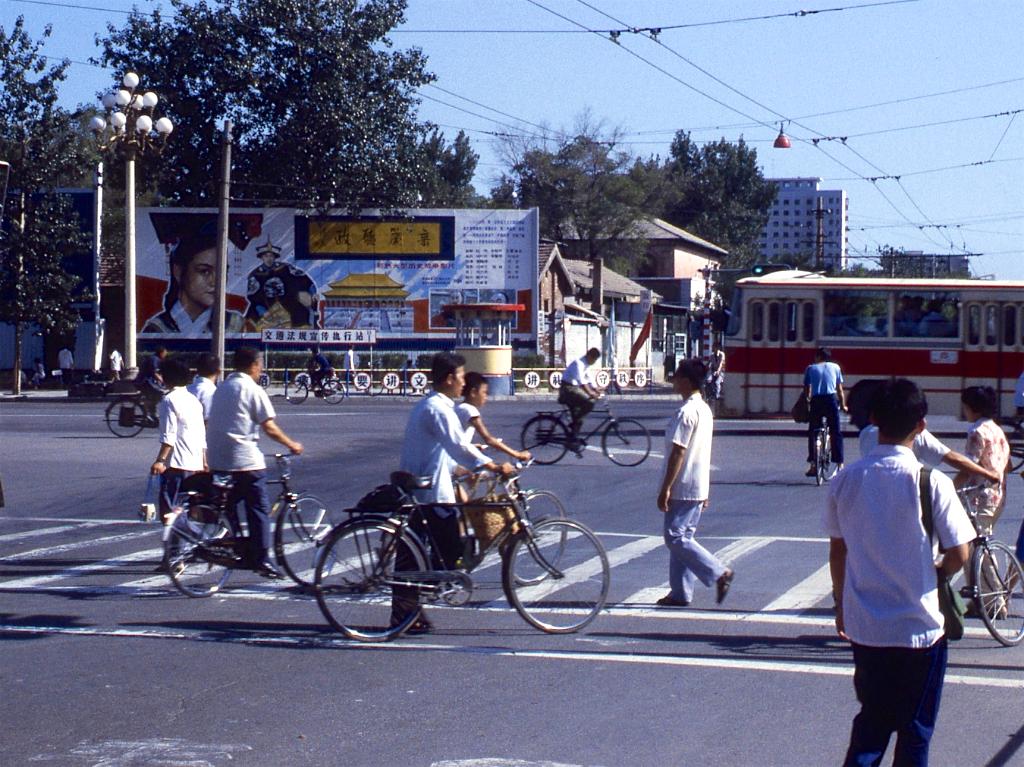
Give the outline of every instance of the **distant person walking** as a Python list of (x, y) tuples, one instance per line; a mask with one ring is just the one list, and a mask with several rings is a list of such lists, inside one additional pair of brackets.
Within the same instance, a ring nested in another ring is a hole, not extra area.
[(823, 520), (830, 539), (829, 561), (836, 607), (836, 632), (852, 643), (855, 668), (854, 687), (862, 710), (855, 716), (844, 766), (880, 765), (893, 732), (897, 737), (893, 765), (927, 765), (929, 743), (936, 723), (947, 659), (943, 614), (939, 608), (936, 568), (947, 576), (956, 572), (968, 557), (975, 530), (958, 499), (952, 481), (940, 472), (930, 471), (927, 487), (931, 500), (933, 528), (938, 541), (929, 540), (922, 521), (921, 468), (911, 449), (915, 438), (924, 430), (928, 403), (914, 382), (903, 379), (886, 382), (873, 402), (873, 414), (879, 429), (879, 446), (834, 478)]
[(122, 378), (124, 366), (123, 358), (120, 352), (115, 348), (110, 352), (109, 359), (109, 366), (112, 381), (116, 381)]
[(73, 353), (67, 345), (63, 345), (58, 353), (58, 366), (61, 372), (61, 380), (64, 388), (69, 388), (73, 382), (74, 364), (74, 360)]
[(655, 603), (663, 607), (686, 607), (692, 602), (695, 582), (699, 580), (706, 586), (716, 585), (718, 604), (724, 600), (734, 578), (734, 572), (698, 542), (695, 537), (697, 526), (709, 500), (713, 414), (699, 392), (706, 376), (706, 367), (700, 360), (692, 359), (680, 362), (673, 377), (674, 391), (683, 397), (683, 405), (669, 422), (666, 432), (665, 469), (656, 507), (664, 514), (664, 539), (670, 553), (669, 582), (670, 592)]
[(815, 430), (819, 427), (821, 418), (825, 416), (831, 435), (831, 459), (839, 471), (844, 467), (844, 448), (838, 412), (847, 410), (842, 372), (838, 364), (831, 361), (831, 352), (827, 347), (820, 347), (815, 354), (814, 363), (806, 368), (804, 376), (804, 395), (809, 404), (808, 439), (808, 458), (809, 468), (805, 475), (811, 477), (816, 475), (815, 458)]
[(209, 421), (212, 399), (217, 387), (216, 383), (221, 371), (220, 359), (217, 355), (210, 353), (205, 353), (200, 356), (197, 365), (197, 374), (187, 388), (189, 392), (199, 400), (202, 406), (204, 421)]

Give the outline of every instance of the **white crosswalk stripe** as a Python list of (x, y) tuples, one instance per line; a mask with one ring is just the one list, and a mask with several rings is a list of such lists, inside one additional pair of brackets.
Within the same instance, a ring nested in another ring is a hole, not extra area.
[(812, 607), (831, 593), (831, 577), (828, 564), (826, 564), (799, 583), (762, 608), (766, 612), (797, 611)]

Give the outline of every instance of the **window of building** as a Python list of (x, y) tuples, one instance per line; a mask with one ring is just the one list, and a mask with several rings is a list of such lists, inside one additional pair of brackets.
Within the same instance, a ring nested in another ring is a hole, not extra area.
[(843, 337), (858, 336), (887, 337), (889, 324), (888, 294), (880, 291), (825, 291), (824, 300), (824, 335)]
[(925, 338), (955, 338), (959, 336), (959, 303), (954, 294), (938, 292), (909, 291), (898, 293), (895, 298), (895, 310), (893, 324), (893, 334), (898, 337)]

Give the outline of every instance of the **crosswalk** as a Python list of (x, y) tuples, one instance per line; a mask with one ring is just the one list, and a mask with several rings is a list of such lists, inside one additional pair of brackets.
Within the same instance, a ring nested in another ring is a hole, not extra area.
[[(124, 520), (37, 518), (9, 518), (0, 521), (0, 593), (44, 591), (79, 592), (95, 596), (107, 593), (120, 596), (172, 591), (168, 578), (151, 572), (162, 556), (160, 526)], [(806, 555), (799, 558), (808, 569), (795, 583), (780, 579), (776, 593), (765, 596), (771, 585), (759, 580), (759, 604), (742, 599), (742, 589), (736, 589), (745, 613), (785, 614), (793, 617), (831, 603), (829, 577), (823, 538), (782, 536), (703, 537), (703, 541), (716, 555), (742, 573), (746, 563), (779, 555), (780, 545), (806, 547)], [(661, 536), (615, 532), (597, 532), (606, 550), (612, 578), (607, 611), (641, 615), (671, 613), (654, 609), (654, 602), (667, 592), (667, 554)], [(219, 596), (246, 599), (309, 599), (290, 584), (263, 582), (242, 574)], [(508, 609), (500, 593), (489, 593), (500, 588), (500, 559), (492, 554), (471, 574), (480, 592), (473, 603), (488, 609)], [(580, 565), (581, 577), (596, 568), (597, 561)]]

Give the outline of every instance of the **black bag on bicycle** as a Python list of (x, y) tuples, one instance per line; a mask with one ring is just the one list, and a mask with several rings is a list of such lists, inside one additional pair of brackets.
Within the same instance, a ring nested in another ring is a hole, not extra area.
[(134, 406), (131, 404), (124, 404), (119, 408), (118, 415), (118, 426), (129, 428), (135, 426)]
[(404, 504), (407, 500), (405, 493), (399, 488), (392, 484), (379, 485), (361, 498), (354, 507), (356, 511), (367, 513), (389, 513)]

